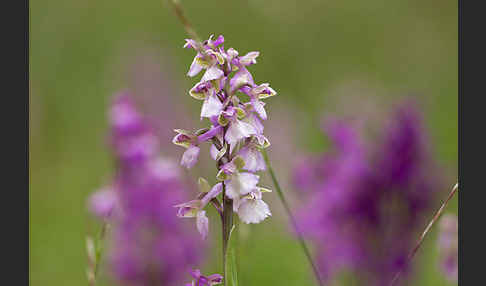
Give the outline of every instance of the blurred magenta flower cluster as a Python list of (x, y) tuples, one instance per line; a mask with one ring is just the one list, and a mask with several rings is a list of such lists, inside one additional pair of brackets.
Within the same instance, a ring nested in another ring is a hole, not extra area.
[(121, 92), (114, 97), (110, 110), (111, 144), (117, 168), (116, 174), (111, 184), (91, 196), (90, 210), (111, 225), (109, 261), (115, 278), (123, 284), (130, 285), (176, 285), (183, 282), (186, 273), (200, 260), (203, 246), (200, 240), (194, 239), (194, 233), (180, 224), (175, 215), (173, 205), (186, 198), (187, 187), (182, 183), (177, 164), (159, 155), (159, 140), (153, 128), (137, 110), (132, 95), (127, 92)]
[(361, 278), (362, 285), (387, 285), (398, 270), (410, 273), (407, 263), (407, 256), (417, 238), (417, 233), (425, 224), (429, 208), (440, 185), (440, 181), (435, 164), (429, 151), (426, 133), (419, 110), (411, 102), (405, 102), (391, 110), (389, 117), (375, 129), (380, 131), (377, 137), (372, 140), (367, 136), (365, 126), (340, 117), (326, 118), (324, 129), (334, 147), (332, 151), (305, 159), (295, 168), (294, 181), (303, 198), (304, 202), (298, 213), (299, 230), (313, 242), (317, 249), (318, 262), (321, 273), (328, 280), (337, 279), (341, 271), (351, 271)]

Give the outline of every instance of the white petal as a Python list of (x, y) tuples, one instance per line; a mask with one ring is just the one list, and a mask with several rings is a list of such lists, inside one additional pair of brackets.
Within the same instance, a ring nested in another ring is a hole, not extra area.
[(242, 195), (245, 195), (256, 189), (255, 188), (259, 180), (259, 176), (248, 172), (244, 172), (242, 173), (236, 173), (232, 175), (230, 180), (226, 181), (226, 196), (232, 199), (237, 198)]
[(216, 160), (217, 156), (219, 152), (219, 151), (215, 145), (213, 143), (210, 148), (210, 155), (213, 160)]
[(220, 113), (222, 109), (223, 105), (221, 101), (219, 100), (215, 94), (213, 94), (206, 97), (202, 106), (201, 113), (201, 118), (203, 117), (207, 117), (218, 116)]
[(197, 63), (197, 56), (195, 56), (193, 61), (187, 74), (188, 76), (193, 77), (199, 73), (203, 68), (200, 64)]
[(271, 213), (267, 204), (262, 200), (258, 199), (254, 200), (248, 199), (240, 205), (237, 212), (239, 217), (243, 222), (248, 224), (251, 223), (259, 223), (269, 216), (271, 216)]
[(244, 56), (243, 56), (239, 58), (241, 64), (246, 65), (254, 64), (256, 63), (256, 59), (259, 55), (259, 52), (257, 51), (252, 51), (254, 52), (250, 52)]
[(256, 130), (253, 125), (250, 124), (246, 122), (241, 121), (237, 119), (236, 119), (231, 122), (229, 127), (225, 136), (225, 140), (231, 145), (233, 146), (235, 144), (240, 140), (244, 138), (250, 137), (252, 135), (256, 134)]
[(258, 100), (254, 100), (253, 102), (252, 100), (252, 105), (257, 114), (259, 115), (261, 119), (265, 120), (267, 119), (267, 115), (265, 110), (264, 107), (264, 103)]
[(205, 82), (221, 78), (224, 74), (222, 70), (221, 70), (216, 66), (214, 65), (207, 69), (203, 76), (201, 80), (201, 82)]
[(244, 118), (244, 122), (246, 122), (250, 124), (255, 128), (256, 132), (256, 134), (263, 134), (264, 128), (264, 127), (260, 120), (254, 113), (250, 113), (250, 115)]

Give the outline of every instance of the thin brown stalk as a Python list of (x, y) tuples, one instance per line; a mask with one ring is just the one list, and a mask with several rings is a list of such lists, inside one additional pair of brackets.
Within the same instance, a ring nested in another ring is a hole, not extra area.
[[(421, 246), (426, 236), (431, 228), (439, 218), (441, 215), (443, 211), (458, 189), (458, 183), (456, 183), (446, 199), (438, 210), (421, 235), (418, 240), (417, 243), (410, 253), (407, 259), (407, 263), (405, 264), (409, 264)], [(402, 272), (401, 268), (395, 275), (393, 279), (390, 284), (390, 286), (393, 286), (398, 280)]]
[(200, 43), (201, 41), (197, 34), (190, 23), (188, 19), (186, 18), (183, 10), (179, 0), (169, 0), (174, 10), (176, 15), (184, 26), (184, 28), (190, 37)]

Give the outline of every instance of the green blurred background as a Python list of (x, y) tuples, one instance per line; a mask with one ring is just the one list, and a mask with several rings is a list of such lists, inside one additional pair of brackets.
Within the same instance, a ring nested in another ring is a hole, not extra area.
[[(211, 34), (224, 34), (227, 47), (234, 47), (242, 53), (253, 50), (262, 52), (258, 62), (251, 70), (258, 82), (268, 82), (280, 93), (267, 104), (271, 115), (273, 105), (291, 108), (301, 115), (296, 128), (301, 150), (325, 151), (326, 139), (318, 130), (324, 110), (334, 110), (325, 100), (343, 88), (358, 82), (380, 98), (388, 101), (405, 94), (413, 94), (423, 107), (435, 154), (444, 170), (444, 178), (453, 186), (457, 176), (457, 117), (458, 63), (457, 1), (443, 0), (409, 0), (367, 1), (289, 0), (205, 1), (188, 0), (182, 2), (187, 15), (203, 39)], [(31, 285), (86, 285), (85, 236), (96, 232), (99, 226), (86, 212), (86, 197), (110, 178), (112, 171), (110, 157), (105, 144), (107, 127), (106, 112), (111, 94), (126, 86), (123, 68), (125, 61), (132, 61), (132, 47), (146, 47), (157, 52), (170, 63), (164, 71), (184, 89), (190, 88), (195, 81), (185, 76), (194, 53), (181, 48), (187, 35), (165, 0), (126, 1), (100, 0), (69, 1), (51, 0), (36, 0), (30, 2), (30, 279)], [(254, 226), (240, 249), (239, 275), (244, 285), (311, 285), (312, 279), (307, 263), (297, 244), (288, 233), (285, 217)], [(416, 258), (419, 266), (417, 285), (448, 285), (436, 267), (435, 229)], [(199, 102), (192, 101), (184, 91), (175, 94), (196, 119)], [(218, 272), (217, 249), (202, 268), (212, 273)], [(457, 197), (448, 208), (448, 212), (457, 212)], [(272, 206), (275, 213), (281, 213), (281, 207), (275, 199)], [(359, 108), (360, 102), (352, 101), (349, 108)], [(177, 160), (180, 153), (170, 154)]]

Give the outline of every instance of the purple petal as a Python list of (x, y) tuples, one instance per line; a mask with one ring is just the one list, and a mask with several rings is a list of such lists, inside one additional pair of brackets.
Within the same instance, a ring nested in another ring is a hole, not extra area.
[(222, 191), (222, 183), (218, 183), (206, 194), (202, 200), (203, 205), (207, 205), (211, 200), (219, 195)]
[(212, 127), (210, 130), (199, 136), (198, 137), (198, 142), (203, 142), (207, 141), (221, 133), (221, 132), (223, 129), (223, 127), (219, 125), (215, 127)]
[(219, 35), (218, 37), (213, 43), (216, 47), (223, 43), (224, 43), (224, 37), (223, 35)]
[(201, 200), (194, 200), (180, 204), (173, 206), (179, 208), (177, 214), (177, 216), (183, 218), (183, 217), (188, 218), (195, 217), (196, 215), (196, 211), (200, 209), (202, 205), (202, 204)]
[(201, 271), (198, 269), (194, 269), (196, 270), (191, 271), (191, 276), (195, 279), (199, 279), (201, 276)]
[(223, 279), (223, 276), (219, 274), (214, 274), (207, 276), (208, 279), (210, 284), (208, 285), (214, 285), (222, 283)]

